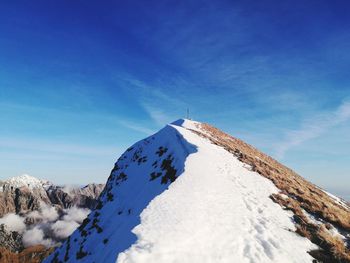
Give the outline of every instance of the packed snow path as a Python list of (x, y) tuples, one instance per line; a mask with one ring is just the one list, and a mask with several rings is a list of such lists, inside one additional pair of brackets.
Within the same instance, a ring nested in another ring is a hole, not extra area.
[(254, 172), (249, 171), (246, 166), (235, 158), (232, 154), (183, 128), (174, 126), (184, 137), (187, 141), (198, 147), (198, 152), (188, 156), (185, 163), (185, 172), (170, 186), (169, 190), (156, 197), (141, 214), (141, 223), (133, 231), (138, 237), (137, 243), (119, 256), (117, 262), (297, 262), (312, 262), (312, 258), (306, 252), (314, 246), (307, 240), (288, 230), (294, 230), (294, 226), (291, 220), (291, 214), (283, 210), (268, 197), (273, 193), (279, 192), (277, 188), (267, 179)]
[[(116, 262), (120, 263), (139, 262), (179, 262), (183, 263), (228, 262), (312, 262), (312, 257), (306, 252), (316, 247), (310, 241), (295, 234), (291, 214), (272, 201), (268, 196), (279, 191), (271, 181), (250, 170), (248, 166), (239, 161), (236, 157), (224, 149), (197, 135), (188, 129), (196, 129), (195, 123), (187, 121), (180, 121), (167, 126), (155, 135), (136, 144), (123, 154), (117, 163), (118, 169), (112, 175), (107, 184), (105, 194), (101, 198), (103, 206), (100, 210), (94, 211), (89, 215), (89, 222), (73, 234), (70, 239), (48, 258), (45, 262)], [(170, 184), (168, 176), (163, 183), (164, 174), (158, 175), (159, 170), (153, 164), (162, 163), (162, 168), (165, 161), (170, 161), (170, 165), (176, 168), (176, 180)]]

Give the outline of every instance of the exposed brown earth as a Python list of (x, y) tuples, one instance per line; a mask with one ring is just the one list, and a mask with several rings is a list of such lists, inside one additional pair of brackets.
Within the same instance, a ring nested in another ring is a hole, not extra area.
[(35, 246), (29, 247), (18, 253), (12, 252), (3, 248), (0, 247), (0, 263), (39, 263), (43, 261), (49, 254), (53, 252), (54, 248), (49, 248), (48, 250), (45, 246), (39, 245)]
[[(284, 209), (291, 210), (294, 214), (294, 218), (297, 230), (296, 233), (306, 237), (321, 248), (315, 251), (309, 251), (314, 258), (323, 262), (350, 262), (350, 251), (345, 241), (335, 236), (328, 230), (334, 226), (346, 234), (350, 234), (350, 209), (345, 205), (340, 204), (334, 199), (319, 188), (303, 178), (290, 169), (246, 143), (227, 134), (207, 124), (197, 124), (202, 132), (192, 130), (199, 135), (208, 139), (213, 143), (224, 148), (228, 151), (237, 156), (239, 160), (251, 166), (252, 170), (271, 180), (280, 191), (280, 193), (272, 195), (271, 199), (282, 206)], [(317, 218), (319, 223), (316, 224), (306, 216), (304, 211)]]

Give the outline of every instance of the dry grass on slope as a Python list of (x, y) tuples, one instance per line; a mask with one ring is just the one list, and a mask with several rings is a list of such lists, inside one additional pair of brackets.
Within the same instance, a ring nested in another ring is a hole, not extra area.
[[(310, 252), (313, 257), (324, 262), (350, 262), (350, 252), (344, 241), (334, 236), (327, 228), (330, 224), (347, 233), (350, 233), (350, 209), (340, 204), (323, 191), (300, 176), (290, 169), (251, 146), (207, 124), (200, 124), (198, 128), (203, 132), (193, 131), (203, 137), (207, 138), (213, 143), (224, 148), (228, 151), (237, 156), (239, 160), (251, 166), (252, 170), (269, 179), (281, 190), (281, 193), (272, 195), (271, 199), (286, 209), (293, 211), (297, 229), (297, 233), (308, 238), (314, 243), (318, 245), (322, 249)], [(317, 218), (323, 223), (317, 225), (307, 218), (303, 210)]]
[(35, 246), (29, 247), (18, 253), (12, 252), (9, 250), (0, 247), (0, 263), (32, 263), (39, 263), (43, 261), (49, 254), (53, 252), (54, 248), (49, 248), (48, 250), (45, 246), (41, 245), (37, 245)]

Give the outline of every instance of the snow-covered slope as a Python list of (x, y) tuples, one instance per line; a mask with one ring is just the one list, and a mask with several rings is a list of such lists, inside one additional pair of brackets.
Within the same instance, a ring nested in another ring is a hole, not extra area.
[(195, 133), (199, 130), (198, 123), (186, 120), (179, 120), (167, 126), (154, 135), (133, 145), (120, 157), (112, 171), (97, 207), (67, 241), (44, 262), (299, 262), (312, 262), (312, 258), (307, 252), (316, 247), (307, 239), (296, 234), (291, 212), (285, 211), (269, 197), (279, 191), (271, 181), (254, 172), (227, 150), (212, 143)]

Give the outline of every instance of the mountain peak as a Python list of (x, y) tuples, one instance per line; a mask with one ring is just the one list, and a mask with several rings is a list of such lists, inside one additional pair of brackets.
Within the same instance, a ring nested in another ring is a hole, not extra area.
[(181, 118), (177, 120), (169, 124), (171, 125), (186, 128), (186, 129), (197, 130), (200, 128), (201, 123), (193, 120), (184, 118)]
[(16, 188), (25, 186), (26, 187), (33, 188), (42, 187), (46, 182), (35, 177), (31, 176), (27, 174), (24, 174), (22, 175), (10, 178), (4, 181), (3, 184), (8, 184)]
[[(323, 259), (330, 257), (348, 259), (348, 251), (339, 249), (344, 242), (334, 238), (333, 233), (339, 230), (340, 238), (345, 239), (350, 229), (350, 211), (313, 185), (277, 161), (244, 142), (229, 135), (207, 124), (185, 119), (178, 119), (155, 134), (134, 144), (121, 155), (112, 170), (96, 208), (66, 242), (49, 257), (45, 262), (218, 262), (234, 261), (241, 262), (312, 262), (314, 258)], [(325, 212), (323, 208), (326, 203), (329, 209)]]

